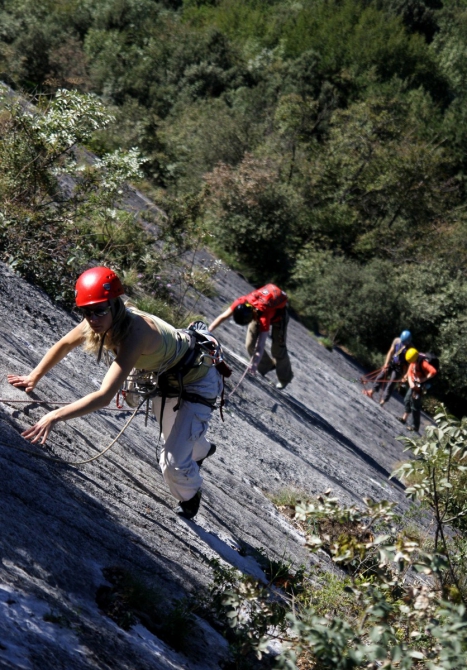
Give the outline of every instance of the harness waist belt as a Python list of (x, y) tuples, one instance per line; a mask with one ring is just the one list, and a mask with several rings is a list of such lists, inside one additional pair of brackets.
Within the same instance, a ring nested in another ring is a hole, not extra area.
[(189, 402), (202, 404), (211, 408), (212, 409), (216, 409), (216, 398), (212, 399), (206, 398), (200, 395), (195, 393), (191, 393), (183, 389), (181, 396), (181, 398)]

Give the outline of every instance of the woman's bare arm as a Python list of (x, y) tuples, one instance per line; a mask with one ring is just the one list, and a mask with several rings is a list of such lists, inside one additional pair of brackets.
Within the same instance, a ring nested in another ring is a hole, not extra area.
[(82, 323), (70, 331), (49, 349), (36, 367), (27, 375), (17, 375), (11, 374), (7, 375), (8, 382), (14, 386), (22, 388), (28, 393), (32, 391), (42, 377), (46, 374), (71, 351), (82, 344), (84, 336), (84, 324)]
[(86, 415), (106, 406), (116, 394), (138, 359), (147, 346), (150, 335), (147, 331), (143, 336), (139, 328), (134, 328), (122, 344), (115, 360), (111, 365), (102, 382), (100, 389), (87, 395), (72, 403), (46, 414), (34, 425), (23, 432), (22, 436), (34, 443), (39, 441), (44, 444), (51, 430), (58, 421), (64, 421)]

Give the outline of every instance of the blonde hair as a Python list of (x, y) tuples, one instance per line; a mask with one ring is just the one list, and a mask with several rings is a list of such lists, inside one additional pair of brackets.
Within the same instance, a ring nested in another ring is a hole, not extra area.
[[(83, 347), (84, 351), (97, 355), (98, 362), (100, 361), (102, 349), (112, 350), (120, 344), (128, 334), (133, 318), (132, 314), (126, 309), (126, 305), (120, 297), (109, 301), (112, 315), (112, 324), (110, 329), (102, 335), (95, 333), (87, 321), (85, 326)], [(106, 336), (108, 331), (110, 337)]]

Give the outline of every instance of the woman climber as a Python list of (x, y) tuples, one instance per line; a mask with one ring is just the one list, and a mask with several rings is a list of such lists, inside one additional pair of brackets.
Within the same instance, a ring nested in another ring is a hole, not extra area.
[(121, 282), (115, 272), (105, 267), (96, 267), (86, 271), (78, 278), (75, 288), (76, 305), (83, 315), (83, 321), (70, 331), (50, 348), (33, 371), (24, 376), (8, 375), (8, 382), (29, 392), (33, 390), (41, 378), (74, 349), (82, 345), (86, 351), (97, 354), (99, 362), (103, 347), (115, 356), (99, 389), (74, 402), (46, 414), (34, 425), (25, 430), (21, 435), (32, 442), (44, 444), (56, 423), (83, 416), (106, 406), (118, 392), (133, 369), (154, 372), (158, 382), (164, 380), (162, 396), (156, 396), (154, 410), (159, 421), (165, 442), (160, 455), (160, 464), (164, 478), (172, 495), (180, 501), (174, 511), (187, 519), (193, 518), (199, 509), (202, 479), (199, 469), (201, 462), (215, 451), (215, 447), (206, 440), (205, 435), (215, 401), (222, 389), (222, 378), (210, 357), (204, 355), (192, 342), (188, 332), (177, 330), (159, 318), (125, 305), (121, 297), (124, 292)]

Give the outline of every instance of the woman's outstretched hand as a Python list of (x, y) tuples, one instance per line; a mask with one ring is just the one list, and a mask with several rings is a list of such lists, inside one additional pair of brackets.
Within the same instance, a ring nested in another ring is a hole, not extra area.
[(57, 410), (53, 410), (42, 417), (38, 422), (21, 433), (23, 437), (33, 443), (39, 442), (44, 445), (50, 432), (58, 420), (57, 414)]
[(8, 383), (16, 387), (23, 388), (26, 393), (31, 392), (35, 387), (38, 381), (31, 374), (19, 376), (11, 374), (7, 376)]

